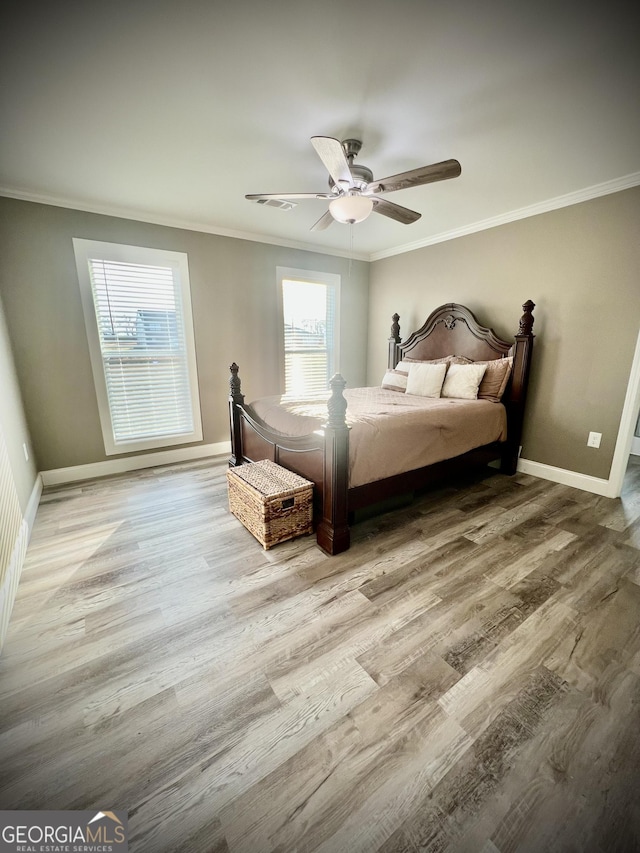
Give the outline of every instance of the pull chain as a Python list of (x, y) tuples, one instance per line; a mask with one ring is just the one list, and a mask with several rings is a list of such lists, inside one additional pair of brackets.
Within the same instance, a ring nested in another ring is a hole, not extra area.
[(354, 238), (353, 233), (353, 223), (349, 223), (350, 244), (349, 249), (349, 258), (348, 275), (348, 279), (351, 280), (352, 263), (353, 255)]

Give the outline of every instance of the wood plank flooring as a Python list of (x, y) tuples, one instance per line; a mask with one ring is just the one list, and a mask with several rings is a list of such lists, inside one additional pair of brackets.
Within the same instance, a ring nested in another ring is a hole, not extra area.
[(309, 536), (265, 551), (227, 510), (225, 460), (217, 459), (48, 490), (43, 495), (0, 667), (0, 809), (125, 809), (129, 812), (130, 848), (135, 853), (401, 853), (549, 853), (632, 853), (640, 844), (640, 464), (630, 466), (621, 500), (610, 500), (524, 475), (494, 476), (424, 494), (409, 506), (355, 525), (349, 552), (329, 559)]

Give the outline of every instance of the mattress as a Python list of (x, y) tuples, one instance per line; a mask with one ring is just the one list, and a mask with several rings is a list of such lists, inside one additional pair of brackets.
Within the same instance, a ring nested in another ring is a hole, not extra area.
[[(354, 487), (445, 460), (492, 442), (506, 440), (506, 410), (502, 404), (484, 400), (466, 400), (454, 398), (428, 398), (371, 387), (344, 390), (347, 403), (346, 421), (350, 428), (349, 445), (349, 487)], [(270, 428), (286, 435), (304, 435), (322, 427), (326, 420), (328, 395), (321, 398), (292, 399), (285, 396), (264, 398), (253, 402), (250, 407)]]

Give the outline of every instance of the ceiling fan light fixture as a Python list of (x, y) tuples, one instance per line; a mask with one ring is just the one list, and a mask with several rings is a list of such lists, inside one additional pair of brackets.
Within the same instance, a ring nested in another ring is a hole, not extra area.
[(343, 195), (331, 201), (329, 205), (329, 209), (333, 218), (337, 221), (346, 224), (354, 224), (365, 220), (371, 214), (373, 207), (373, 200), (365, 196), (354, 194)]

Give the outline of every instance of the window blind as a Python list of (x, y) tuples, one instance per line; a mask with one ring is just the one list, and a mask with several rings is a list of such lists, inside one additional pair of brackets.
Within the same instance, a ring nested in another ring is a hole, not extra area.
[(114, 438), (116, 443), (181, 434), (189, 434), (194, 430), (182, 310), (172, 268), (119, 262), (90, 258), (89, 263), (91, 284), (98, 325), (101, 353)]
[(313, 396), (327, 392), (329, 379), (334, 373), (335, 306), (335, 289), (330, 285), (289, 280), (282, 281), (283, 295), (285, 368), (285, 393), (292, 397)]

